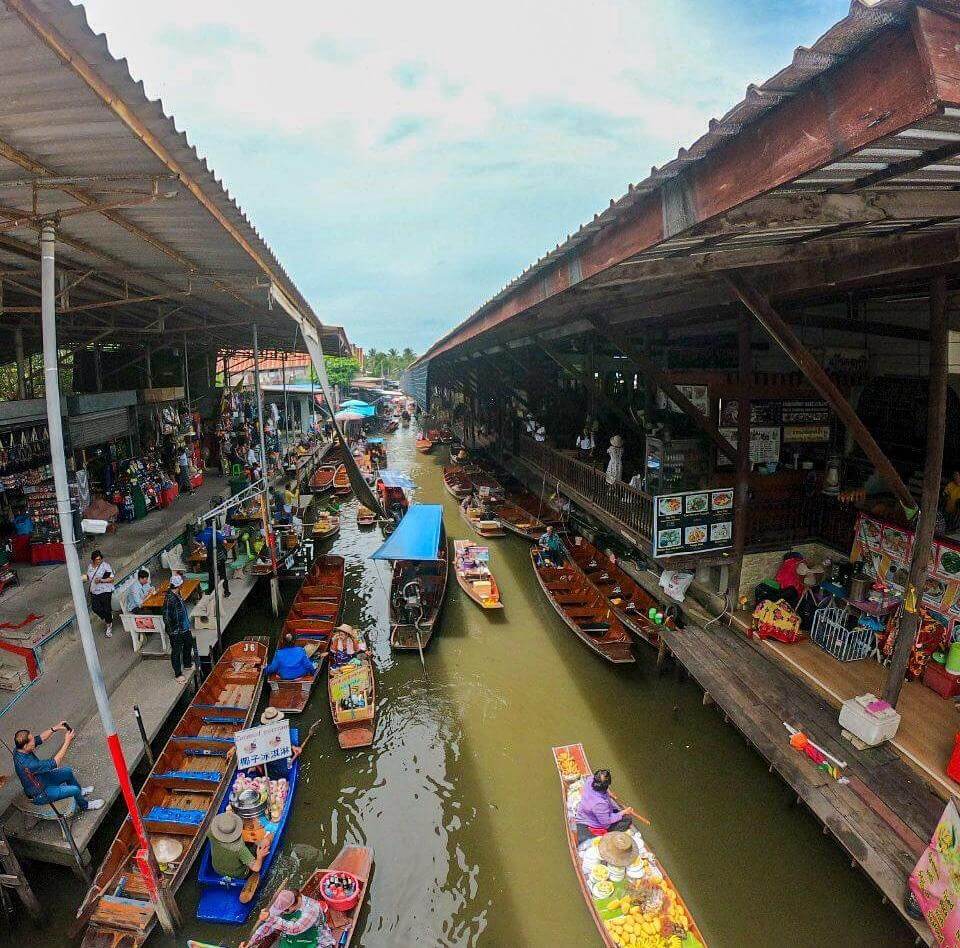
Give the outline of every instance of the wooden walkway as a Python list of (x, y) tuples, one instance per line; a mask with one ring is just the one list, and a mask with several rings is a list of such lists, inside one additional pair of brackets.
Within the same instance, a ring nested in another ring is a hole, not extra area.
[[(894, 750), (886, 745), (859, 751), (841, 737), (835, 709), (796, 681), (790, 673), (758, 652), (743, 636), (715, 623), (708, 629), (691, 624), (684, 630), (666, 634), (668, 649), (744, 737), (770, 763), (770, 769), (782, 777), (850, 855), (852, 862), (860, 865), (924, 942), (934, 944), (927, 924), (910, 919), (902, 909), (909, 875), (935, 827), (945, 804)], [(784, 721), (800, 729), (823, 748), (848, 764), (843, 774), (852, 781), (846, 786), (816, 768), (806, 756), (791, 749)]]

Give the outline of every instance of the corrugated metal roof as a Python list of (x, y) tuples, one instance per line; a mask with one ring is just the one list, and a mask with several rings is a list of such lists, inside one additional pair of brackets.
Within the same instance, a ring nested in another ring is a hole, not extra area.
[[(37, 193), (37, 211), (54, 214), (79, 206), (78, 191), (95, 201), (109, 199), (110, 188), (174, 190), (177, 195), (106, 214), (88, 213), (63, 217), (59, 226), (60, 254), (78, 268), (95, 268), (105, 281), (129, 280), (143, 294), (172, 288), (191, 291), (182, 304), (225, 329), (237, 322), (249, 323), (254, 313), (262, 327), (265, 345), (293, 342), (294, 327), (282, 311), (268, 312), (266, 285), (273, 279), (305, 315), (320, 321), (240, 206), (158, 100), (147, 99), (142, 82), (133, 79), (126, 61), (112, 56), (105, 36), (90, 30), (83, 7), (64, 0), (0, 0), (0, 208), (0, 269), (7, 272), (24, 262), (25, 249), (16, 243), (36, 244), (35, 222), (12, 230), (3, 226), (12, 209), (30, 207), (33, 192), (29, 180), (53, 176), (78, 180), (71, 188), (44, 188)], [(198, 188), (200, 197), (160, 159), (157, 145)], [(329, 335), (339, 349), (347, 342), (341, 328)], [(110, 90), (108, 97), (91, 85), (91, 76)], [(93, 291), (89, 280), (77, 288), (77, 297)], [(140, 122), (148, 134), (146, 141), (136, 130)]]
[[(687, 148), (680, 148), (676, 158), (659, 167), (652, 168), (649, 176), (628, 188), (620, 198), (611, 200), (609, 206), (525, 270), (470, 316), (435, 343), (423, 358), (428, 358), (431, 352), (452, 336), (485, 314), (521, 287), (529, 284), (565, 257), (574, 257), (574, 252), (600, 230), (616, 222), (641, 199), (661, 188), (692, 163), (703, 160), (716, 148), (800, 91), (806, 85), (853, 54), (885, 29), (906, 22), (907, 15), (919, 0), (852, 0), (848, 15), (833, 26), (810, 47), (798, 47), (790, 64), (760, 85), (748, 85), (743, 99), (720, 118), (709, 120), (707, 132)], [(957, 7), (955, 0), (939, 0), (939, 6)], [(682, 240), (669, 241), (670, 250), (681, 249)], [(665, 242), (656, 248), (660, 252), (668, 246)]]

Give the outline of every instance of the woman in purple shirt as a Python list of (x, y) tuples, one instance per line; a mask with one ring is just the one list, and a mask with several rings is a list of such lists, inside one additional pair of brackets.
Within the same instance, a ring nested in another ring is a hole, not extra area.
[(638, 814), (630, 807), (620, 808), (608, 794), (611, 781), (610, 770), (600, 769), (594, 772), (592, 781), (585, 781), (582, 797), (578, 805), (576, 816), (576, 824), (578, 845), (596, 836), (604, 835), (608, 832), (628, 830), (632, 824), (632, 818)]

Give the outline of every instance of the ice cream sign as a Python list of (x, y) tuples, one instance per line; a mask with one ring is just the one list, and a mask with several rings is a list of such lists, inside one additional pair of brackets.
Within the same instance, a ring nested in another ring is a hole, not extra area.
[(960, 947), (960, 816), (952, 800), (947, 804), (930, 842), (910, 876), (909, 885), (939, 946)]

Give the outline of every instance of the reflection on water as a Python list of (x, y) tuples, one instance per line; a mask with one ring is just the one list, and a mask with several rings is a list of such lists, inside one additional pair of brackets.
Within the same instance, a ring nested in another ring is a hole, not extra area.
[[(514, 537), (488, 541), (506, 609), (494, 619), (464, 597), (452, 578), (442, 622), (426, 653), (425, 670), (416, 654), (391, 654), (386, 617), (388, 567), (366, 559), (382, 540), (379, 530), (357, 531), (354, 504), (344, 506), (342, 531), (332, 548), (347, 558), (345, 619), (368, 630), (378, 669), (378, 724), (373, 748), (341, 752), (332, 727), (321, 727), (305, 755), (300, 790), (272, 883), (301, 881), (348, 842), (365, 842), (375, 849), (375, 870), (359, 943), (365, 946), (527, 946), (545, 948), (600, 944), (576, 885), (564, 838), (558, 782), (549, 747), (582, 740), (593, 765), (612, 768), (616, 789), (653, 823), (645, 834), (667, 866), (712, 948), (748, 946), (907, 946), (913, 941), (897, 918), (806, 812), (791, 805), (792, 795), (712, 708), (702, 708), (696, 688), (673, 673), (656, 676), (651, 651), (640, 648), (637, 666), (614, 668), (587, 651), (560, 623), (531, 576), (526, 542)], [(409, 472), (419, 484), (416, 500), (444, 503), (450, 537), (470, 536), (440, 478), (441, 457), (416, 455), (412, 430), (386, 437), (391, 466)], [(40, 943), (59, 944), (81, 889), (66, 873), (46, 872), (37, 887), (53, 918)], [(240, 930), (198, 924), (193, 917), (197, 894), (191, 883), (180, 892), (185, 932), (176, 942), (156, 935), (152, 945), (182, 945), (186, 936), (234, 946), (246, 935)], [(277, 628), (265, 596), (247, 605), (231, 636)], [(301, 724), (329, 717), (324, 689), (318, 688)], [(288, 604), (297, 587), (283, 590)]]

